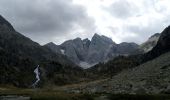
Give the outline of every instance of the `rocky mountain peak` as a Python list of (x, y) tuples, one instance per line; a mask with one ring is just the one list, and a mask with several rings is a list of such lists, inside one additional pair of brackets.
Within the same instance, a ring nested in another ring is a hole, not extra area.
[(56, 44), (52, 42), (45, 44), (51, 46), (56, 46)]
[(78, 37), (78, 38), (73, 39), (74, 44), (75, 43), (82, 44), (82, 42), (81, 38)]
[(103, 35), (100, 35), (98, 34), (96, 32), (92, 38), (91, 42), (94, 43), (99, 43), (106, 44), (104, 43), (113, 44), (114, 43), (111, 38), (109, 38)]
[(168, 27), (164, 29), (160, 36), (159, 40), (158, 40), (157, 44), (154, 49), (158, 49), (162, 51), (163, 53), (169, 51), (170, 49), (170, 26), (168, 26)]
[(99, 37), (101, 36), (97, 33), (95, 33), (92, 38), (95, 37), (93, 38), (97, 37)]

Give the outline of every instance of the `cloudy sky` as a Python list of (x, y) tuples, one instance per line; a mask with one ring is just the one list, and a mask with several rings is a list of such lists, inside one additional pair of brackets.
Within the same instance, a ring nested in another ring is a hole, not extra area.
[(140, 44), (146, 40), (150, 36), (155, 33), (160, 32), (166, 27), (170, 24), (170, 0), (0, 0), (0, 14), (6, 18), (13, 25), (16, 30), (35, 41), (41, 44), (44, 44), (52, 41), (57, 44), (59, 44), (68, 39), (73, 39), (77, 37), (86, 38), (91, 38), (95, 32), (96, 33), (108, 36), (118, 43), (123, 42), (135, 42)]

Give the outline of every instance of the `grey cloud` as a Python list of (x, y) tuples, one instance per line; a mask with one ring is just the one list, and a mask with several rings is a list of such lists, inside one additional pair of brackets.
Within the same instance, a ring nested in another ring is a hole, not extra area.
[(143, 26), (139, 24), (137, 25), (128, 25), (124, 28), (125, 32), (132, 33), (132, 34), (136, 34), (136, 37), (135, 37), (129, 38), (131, 37), (124, 38), (124, 41), (137, 41), (135, 42), (140, 43), (145, 42), (143, 41), (149, 38), (148, 36), (150, 36), (156, 33), (160, 33), (169, 25), (170, 21), (170, 20), (164, 19), (162, 20), (156, 20), (152, 22), (149, 22), (147, 26)]
[(87, 15), (86, 13), (86, 9), (81, 6), (75, 5), (72, 2), (72, 0), (1, 0), (0, 3), (0, 13), (4, 16), (11, 21), (15, 28), (20, 32), (42, 43), (49, 42), (52, 38), (63, 35), (70, 34), (79, 28), (85, 30), (95, 30), (94, 20)]
[[(141, 43), (148, 39), (149, 37), (155, 33), (159, 33), (164, 30), (163, 29), (169, 25), (170, 25), (170, 18), (169, 20), (170, 15), (167, 6), (160, 6), (158, 0), (141, 0), (137, 1), (129, 0), (116, 0), (109, 8), (105, 8), (105, 10), (111, 14), (111, 16), (122, 21), (121, 30), (123, 31), (119, 31), (118, 30), (119, 34), (123, 34), (126, 36), (121, 36), (120, 41), (125, 41), (130, 42), (134, 41), (138, 43)], [(140, 6), (138, 6), (133, 2), (139, 2)], [(117, 29), (110, 29), (113, 33)], [(159, 6), (161, 7), (158, 7)]]
[(104, 9), (107, 11), (113, 16), (119, 18), (127, 18), (133, 16), (135, 16), (134, 12), (137, 12), (138, 10), (138, 8), (136, 7), (137, 6), (132, 4), (126, 0), (118, 0), (114, 2), (110, 7)]

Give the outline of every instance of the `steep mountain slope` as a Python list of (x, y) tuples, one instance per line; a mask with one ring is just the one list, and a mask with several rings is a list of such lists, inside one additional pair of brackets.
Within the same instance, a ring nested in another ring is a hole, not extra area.
[(152, 49), (157, 43), (159, 39), (160, 35), (161, 34), (157, 33), (153, 35), (147, 40), (147, 41), (140, 45), (140, 48), (144, 50), (144, 52), (148, 52), (148, 51), (152, 50)]
[[(65, 81), (72, 80), (71, 76), (75, 76), (74, 75), (69, 73), (75, 73), (75, 74), (82, 71), (81, 68), (78, 67), (64, 56), (60, 54), (57, 54), (53, 52), (49, 49), (45, 47), (39, 45), (38, 43), (34, 42), (28, 38), (15, 31), (11, 24), (7, 21), (1, 16), (0, 17), (0, 60), (1, 65), (0, 68), (0, 84), (11, 84), (22, 87), (26, 87), (31, 86), (31, 85), (35, 79), (34, 70), (34, 68), (38, 65), (40, 65), (41, 73), (42, 74), (41, 81), (43, 85), (47, 81), (47, 77), (51, 74), (51, 80), (48, 81), (54, 83), (53, 79), (58, 77), (57, 74), (61, 74), (61, 73), (67, 77), (69, 75), (70, 79), (69, 78)], [(50, 73), (49, 73), (51, 68), (55, 69)], [(59, 81), (57, 82), (56, 80), (55, 84), (59, 83)], [(55, 70), (58, 71), (59, 72), (55, 72)], [(64, 77), (63, 80), (64, 82)]]
[[(111, 59), (119, 55), (125, 55), (134, 54), (139, 53), (138, 47), (139, 47), (137, 44), (133, 43), (125, 43), (117, 44), (112, 41), (113, 40), (105, 36), (101, 36), (97, 34), (94, 34), (94, 35), (91, 40), (91, 41), (88, 39), (81, 40), (81, 38), (77, 38), (72, 40), (69, 40), (65, 42), (60, 45), (50, 45), (53, 43), (49, 43), (44, 46), (47, 47), (56, 52), (56, 53), (60, 53), (63, 54), (78, 65), (79, 65), (84, 68), (88, 68), (100, 62), (106, 62)], [(63, 53), (61, 52), (59, 51), (63, 51)], [(60, 50), (58, 49), (59, 47), (60, 49)], [(134, 52), (135, 50), (135, 53)]]

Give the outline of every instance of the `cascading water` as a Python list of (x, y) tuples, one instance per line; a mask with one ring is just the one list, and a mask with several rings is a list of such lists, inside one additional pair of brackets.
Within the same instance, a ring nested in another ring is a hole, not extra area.
[(40, 80), (40, 75), (39, 68), (39, 64), (34, 71), (34, 72), (36, 76), (36, 81), (34, 82), (32, 86), (35, 87), (37, 85)]

